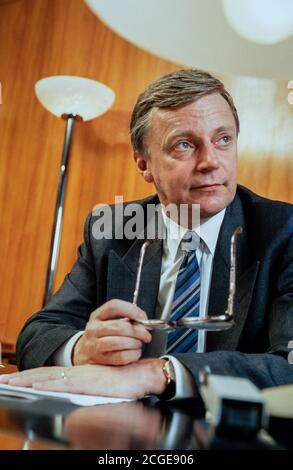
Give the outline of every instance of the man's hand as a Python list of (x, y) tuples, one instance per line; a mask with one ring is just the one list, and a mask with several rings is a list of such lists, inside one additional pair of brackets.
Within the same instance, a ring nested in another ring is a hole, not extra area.
[(32, 387), (38, 390), (64, 392), (93, 395), (139, 399), (151, 394), (161, 394), (165, 390), (166, 384), (166, 380), (162, 368), (165, 359), (153, 358), (155, 359), (144, 359), (129, 365), (116, 367), (112, 366), (91, 365), (75, 366), (66, 368), (62, 367), (47, 367), (32, 369), (12, 374), (0, 375), (0, 383), (4, 383), (15, 386), (26, 387)]
[(143, 320), (147, 319), (145, 312), (132, 303), (120, 300), (112, 300), (107, 302), (93, 312), (86, 326), (85, 333), (78, 340), (74, 347), (72, 361), (74, 365), (94, 364), (119, 366), (129, 364), (138, 360), (141, 356), (143, 343), (149, 343), (152, 337), (149, 331), (144, 327), (140, 325), (134, 325), (128, 320)]

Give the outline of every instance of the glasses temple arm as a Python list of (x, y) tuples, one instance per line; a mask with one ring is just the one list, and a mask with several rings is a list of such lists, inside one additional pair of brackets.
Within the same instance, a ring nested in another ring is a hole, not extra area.
[(234, 304), (236, 288), (236, 246), (237, 236), (241, 234), (243, 230), (241, 226), (238, 226), (235, 230), (231, 238), (230, 253), (230, 269), (229, 290), (229, 294), (226, 312), (225, 312), (229, 317), (233, 318), (234, 308)]
[(139, 291), (141, 279), (141, 275), (142, 271), (143, 263), (147, 247), (153, 242), (150, 240), (146, 240), (143, 244), (140, 250), (140, 252), (138, 266), (136, 278), (135, 288), (133, 296), (133, 304), (137, 305), (137, 303)]

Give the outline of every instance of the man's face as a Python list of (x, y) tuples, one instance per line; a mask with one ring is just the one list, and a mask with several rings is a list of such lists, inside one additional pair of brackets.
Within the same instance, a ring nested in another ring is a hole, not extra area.
[(150, 126), (145, 142), (148, 149), (148, 156), (146, 160), (136, 153), (135, 157), (138, 167), (145, 180), (154, 183), (158, 193), (160, 201), (163, 205), (174, 204), (200, 204), (201, 217), (209, 217), (217, 213), (227, 206), (233, 200), (236, 190), (237, 166), (237, 135), (234, 117), (226, 100), (219, 94), (212, 94), (201, 98), (192, 103), (173, 110), (154, 109)]

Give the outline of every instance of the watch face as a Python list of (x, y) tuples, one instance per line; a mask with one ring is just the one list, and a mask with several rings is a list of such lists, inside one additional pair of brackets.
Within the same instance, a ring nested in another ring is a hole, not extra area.
[(163, 367), (164, 373), (166, 377), (167, 381), (168, 384), (171, 380), (175, 382), (176, 377), (174, 368), (172, 362), (168, 359), (164, 365)]
[(157, 397), (163, 400), (168, 400), (174, 397), (176, 393), (176, 388), (175, 373), (174, 368), (172, 362), (168, 359), (167, 359), (162, 368), (164, 374), (166, 379), (166, 387), (163, 393)]

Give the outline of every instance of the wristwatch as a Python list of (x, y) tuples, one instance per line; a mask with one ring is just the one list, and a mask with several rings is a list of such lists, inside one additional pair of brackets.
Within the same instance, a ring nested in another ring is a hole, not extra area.
[(166, 381), (166, 387), (163, 393), (159, 395), (158, 396), (159, 399), (164, 400), (168, 400), (174, 397), (176, 392), (176, 377), (174, 368), (171, 360), (167, 358), (162, 367), (162, 370), (164, 374)]

